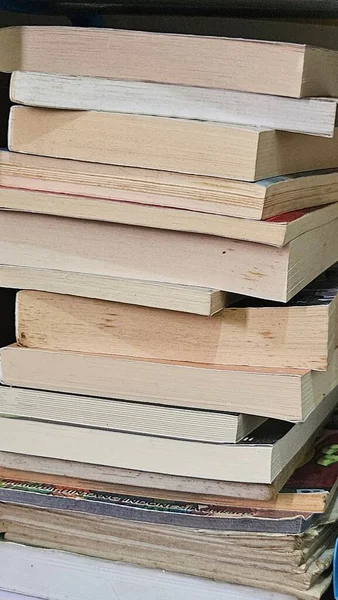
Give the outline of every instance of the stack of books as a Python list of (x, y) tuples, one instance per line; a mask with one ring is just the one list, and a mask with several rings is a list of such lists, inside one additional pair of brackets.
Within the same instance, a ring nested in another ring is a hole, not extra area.
[[(338, 53), (304, 46), (234, 39), (59, 27), (25, 27), (0, 30), (0, 70), (11, 75), (8, 150), (0, 151), (0, 280), (5, 326), (2, 334), (0, 404), (0, 522), (2, 530), (0, 588), (59, 600), (69, 593), (69, 580), (86, 572), (82, 591), (72, 586), (71, 598), (111, 598), (112, 586), (121, 599), (254, 599), (261, 600), (320, 599), (330, 585), (333, 547), (338, 531), (338, 420), (335, 412), (338, 402), (338, 131), (335, 127), (338, 91)], [(15, 316), (15, 335), (10, 325)]]

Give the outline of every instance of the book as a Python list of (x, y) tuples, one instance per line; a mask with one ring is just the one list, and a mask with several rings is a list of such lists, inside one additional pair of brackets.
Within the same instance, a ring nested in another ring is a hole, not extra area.
[[(337, 438), (337, 430), (324, 430), (322, 434), (302, 460), (302, 464), (298, 467), (275, 497), (268, 500), (230, 497), (219, 494), (190, 493), (182, 491), (151, 488), (110, 483), (103, 481), (92, 481), (70, 476), (70, 469), (68, 475), (54, 475), (55, 461), (47, 459), (47, 465), (41, 467), (44, 472), (29, 471), (0, 466), (0, 480), (24, 488), (27, 482), (32, 482), (28, 487), (50, 486), (58, 490), (64, 490), (67, 494), (86, 491), (89, 495), (103, 492), (113, 495), (122, 495), (137, 501), (140, 497), (159, 501), (195, 503), (201, 505), (226, 506), (231, 507), (235, 506), (252, 509), (267, 509), (275, 511), (303, 511), (317, 513), (325, 513), (336, 494), (338, 486), (338, 464), (334, 451)], [(10, 455), (0, 453), (0, 465), (10, 459)], [(33, 462), (29, 462), (29, 466), (34, 467), (34, 456)], [(74, 472), (78, 469), (74, 463)]]
[(337, 405), (337, 395), (336, 390), (321, 402), (303, 423), (292, 424), (279, 421), (268, 421), (238, 444), (219, 444), (175, 439), (71, 426), (23, 419), (0, 417), (0, 451), (13, 452), (107, 466), (187, 477), (238, 482), (271, 484), (302, 448), (311, 441)]
[(282, 248), (212, 236), (179, 232), (77, 219), (70, 219), (55, 216), (0, 210), (0, 243), (1, 263), (4, 265), (57, 270), (95, 275), (101, 275), (185, 285), (198, 286), (277, 301), (286, 302), (324, 271), (338, 261), (337, 219), (301, 235)]
[(295, 456), (289, 465), (285, 467), (272, 484), (262, 484), (244, 483), (166, 475), (157, 473), (104, 466), (52, 458), (0, 451), (1, 467), (1, 474), (22, 478), (20, 473), (25, 473), (24, 479), (27, 479), (27, 473), (37, 481), (45, 483), (44, 477), (62, 478), (66, 477), (68, 482), (72, 485), (78, 485), (78, 481), (91, 481), (94, 485), (88, 486), (94, 488), (103, 487), (105, 491), (112, 491), (110, 486), (114, 486), (114, 493), (131, 494), (155, 495), (161, 499), (169, 492), (174, 495), (183, 493), (182, 498), (187, 499), (185, 495), (214, 496), (225, 498), (231, 498), (233, 502), (237, 503), (243, 499), (263, 501), (269, 501), (274, 499), (298, 466), (303, 462), (313, 446), (314, 440), (310, 440)]
[(43, 73), (16, 71), (11, 78), (10, 95), (12, 102), (30, 106), (74, 110), (88, 110), (125, 113), (230, 123), (242, 125), (262, 126), (274, 129), (330, 137), (334, 136), (337, 108), (337, 99), (325, 98), (307, 98), (297, 99), (277, 96), (180, 85), (169, 85), (138, 81), (121, 81), (96, 77), (69, 76), (51, 73)]
[(338, 291), (338, 269), (333, 269), (331, 276), (320, 278), (303, 290), (285, 306), (271, 304), (247, 299), (222, 310), (209, 319), (201, 316), (115, 302), (28, 290), (19, 291), (16, 297), (16, 330), (17, 342), (24, 347), (95, 354), (127, 356), (142, 359), (218, 365), (326, 370), (338, 344), (337, 334), (338, 326), (336, 299)]
[[(0, 191), (1, 208), (10, 210), (28, 212), (81, 219), (98, 220), (96, 215), (100, 214), (100, 221), (147, 227), (151, 224), (153, 228), (177, 231), (190, 232), (253, 242), (280, 247), (284, 246), (294, 239), (307, 232), (329, 223), (338, 218), (338, 201), (321, 207), (304, 209), (283, 214), (263, 220), (256, 220), (198, 211), (183, 208), (172, 208), (121, 200), (114, 200), (76, 195), (65, 194), (7, 187), (1, 186)], [(213, 210), (210, 206), (205, 209)]]
[[(129, 304), (149, 306), (210, 316), (238, 300), (239, 296), (232, 294), (202, 287), (168, 284), (161, 282), (122, 278), (69, 272), (52, 269), (44, 269), (24, 267), (9, 265), (0, 265), (0, 284), (1, 288), (19, 289), (24, 288), (94, 298), (99, 298), (112, 301), (119, 301)], [(14, 341), (14, 336), (10, 341)], [(7, 341), (1, 345), (6, 345)]]
[(36, 481), (45, 482), (40, 478), (45, 475), (66, 478), (73, 485), (78, 485), (79, 480), (96, 482), (92, 487), (104, 486), (104, 491), (111, 491), (110, 485), (114, 485), (114, 493), (150, 495), (150, 491), (161, 498), (168, 492), (172, 493), (219, 496), (238, 500), (243, 499), (267, 501), (275, 499), (280, 491), (297, 468), (302, 465), (309, 455), (318, 436), (316, 435), (308, 441), (281, 472), (272, 484), (260, 484), (215, 480), (167, 475), (142, 471), (96, 465), (47, 457), (29, 455), (13, 453), (0, 450), (1, 472), (11, 476), (20, 477), (17, 471), (29, 472), (29, 479), (34, 475)]
[[(230, 563), (235, 558), (252, 559), (252, 552), (254, 548), (257, 552), (257, 558), (265, 558), (266, 552), (271, 552), (271, 557), (274, 568), (279, 559), (280, 565), (288, 562), (286, 554), (295, 568), (315, 555), (319, 556), (325, 546), (331, 544), (337, 533), (337, 497), (324, 515), (318, 515), (313, 524), (308, 529), (301, 533), (288, 534), (260, 531), (253, 532), (247, 531), (233, 531), (229, 530), (210, 532), (203, 528), (196, 529), (177, 525), (173, 528), (162, 524), (154, 524), (140, 521), (134, 524), (128, 519), (120, 519), (116, 517), (103, 518), (98, 515), (83, 513), (82, 517), (76, 514), (76, 509), (69, 511), (62, 511), (64, 521), (53, 507), (48, 511), (36, 505), (13, 502), (2, 502), (2, 508), (8, 531), (10, 523), (14, 529), (22, 520), (22, 526), (34, 527), (40, 516), (42, 530), (51, 526), (54, 530), (54, 525), (61, 525), (64, 532), (68, 529), (72, 530), (79, 529), (81, 519), (87, 525), (88, 541), (93, 535), (97, 524), (98, 541), (102, 535), (104, 522), (107, 524), (107, 534), (113, 538), (123, 535), (123, 523), (126, 528), (126, 540), (135, 534), (137, 538), (144, 532), (146, 541), (149, 534), (157, 532), (158, 536), (157, 543), (165, 542), (170, 544), (183, 538), (189, 544), (184, 547), (187, 551), (195, 539), (197, 548), (201, 549), (201, 543), (204, 539), (206, 543), (211, 545), (210, 551), (215, 551), (215, 546), (219, 545), (216, 554), (227, 555), (231, 549)], [(36, 502), (43, 491), (42, 486), (39, 492), (35, 492)], [(17, 493), (24, 494), (19, 481)], [(49, 496), (49, 500), (53, 505), (53, 496)], [(45, 490), (47, 497), (49, 490)], [(170, 541), (170, 534), (174, 535)], [(169, 533), (169, 538), (165, 539)]]
[[(93, 595), (99, 595), (101, 600), (111, 600), (113, 588), (117, 596), (126, 600), (133, 600), (137, 597), (140, 600), (172, 600), (173, 596), (177, 600), (210, 600), (211, 596), (215, 600), (270, 600), (271, 593), (257, 588), (209, 580), (202, 578), (168, 572), (160, 569), (140, 567), (111, 560), (107, 560), (59, 550), (54, 550), (4, 541), (0, 541), (1, 563), (3, 567), (2, 588), (17, 593), (37, 597), (51, 597), (55, 600), (62, 600), (70, 593), (72, 600), (92, 600)], [(308, 597), (312, 600), (319, 600), (321, 593), (329, 586), (330, 576), (326, 577)], [(274, 600), (296, 600), (296, 596), (279, 593), (274, 593)]]
[(110, 519), (88, 515), (59, 514), (35, 508), (5, 504), (3, 508), (3, 517), (6, 540), (42, 547), (67, 550), (131, 564), (163, 569), (170, 571), (200, 576), (208, 579), (250, 585), (271, 591), (292, 594), (299, 598), (314, 598), (310, 589), (324, 580), (332, 563), (334, 538), (337, 532), (336, 515), (321, 525), (317, 524), (302, 534), (290, 535), (265, 533), (213, 532), (140, 523), (136, 524), (120, 519)]
[(338, 351), (336, 350), (327, 370), (320, 372), (292, 369), (267, 369), (256, 367), (209, 366), (192, 363), (156, 361), (117, 356), (93, 355), (87, 353), (54, 351), (27, 348), (16, 345), (1, 348), (1, 379), (4, 385), (103, 397), (187, 407), (250, 414), (291, 421), (304, 421), (322, 400), (338, 383)]
[[(338, 96), (338, 61), (336, 52), (295, 44), (246, 40), (217, 37), (170, 34), (109, 29), (60, 27), (34, 27), (12, 27), (2, 29), (0, 41), (1, 55), (0, 70), (6, 72), (18, 70), (100, 77), (115, 79), (147, 81), (229, 89), (285, 96)], [(56, 53), (55, 48), (62, 47), (62, 52)], [(185, 58), (182, 63), (182, 54)]]
[(307, 509), (318, 501), (316, 512), (319, 508), (320, 501), (324, 500), (322, 511), (325, 512), (325, 510), (332, 500), (338, 485), (338, 478), (337, 476), (338, 464), (335, 453), (338, 437), (336, 431), (327, 431), (316, 444), (312, 457), (296, 470), (287, 482), (282, 490), (282, 496), (285, 492), (287, 496), (295, 491), (298, 496), (311, 496), (309, 503), (305, 497), (303, 501), (303, 507), (307, 506)]
[(139, 434), (216, 443), (235, 443), (243, 439), (264, 422), (264, 418), (254, 416), (186, 408), (186, 409), (143, 403), (139, 403), (37, 390), (18, 388), (0, 385), (0, 411), (2, 416), (17, 418), (23, 418), (90, 427), (98, 429), (129, 432)]
[(115, 518), (130, 521), (150, 523), (175, 527), (195, 528), (213, 531), (249, 532), (254, 533), (259, 532), (289, 534), (298, 534), (304, 532), (317, 522), (320, 517), (315, 514), (302, 511), (278, 511), (249, 508), (205, 505), (201, 503), (188, 503), (173, 501), (159, 500), (143, 497), (133, 497), (99, 491), (94, 491), (67, 489), (62, 489), (51, 484), (41, 484), (29, 481), (23, 482), (12, 480), (0, 480), (0, 502), (13, 505), (28, 506), (54, 511), (99, 516), (107, 518)]
[[(132, 203), (133, 210), (129, 214), (134, 211), (140, 214), (138, 204), (160, 207), (184, 209), (191, 211), (193, 220), (197, 218), (193, 213), (200, 211), (209, 224), (211, 219), (210, 214), (260, 220), (299, 210), (338, 202), (338, 170), (315, 171), (271, 178), (252, 183), (225, 179), (102, 164), (30, 155), (0, 150), (0, 185), (1, 201), (6, 202), (5, 207), (19, 211), (21, 206), (28, 211), (39, 212), (45, 210), (64, 210), (67, 214), (63, 215), (96, 220), (98, 210), (103, 220), (109, 220), (110, 211), (115, 210), (103, 199)], [(52, 192), (56, 196), (34, 194), (35, 191)], [(70, 196), (76, 196), (76, 203), (68, 202)], [(151, 211), (151, 218), (155, 218), (156, 212)], [(114, 212), (114, 220), (117, 214), (117, 207)], [(22, 194), (24, 189), (30, 194)]]
[(338, 128), (331, 139), (286, 132), (260, 127), (251, 127), (203, 121), (92, 111), (69, 111), (13, 106), (10, 113), (8, 137), (8, 147), (10, 151), (91, 162), (178, 172), (199, 175), (253, 181), (290, 173), (338, 167)]

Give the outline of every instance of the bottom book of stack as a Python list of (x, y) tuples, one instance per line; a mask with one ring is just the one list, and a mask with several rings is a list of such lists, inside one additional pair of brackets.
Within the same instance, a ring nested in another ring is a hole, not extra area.
[[(0, 568), (2, 584), (7, 590), (48, 600), (63, 600), (70, 598), (74, 600), (93, 600), (94, 597), (103, 600), (160, 600), (231, 600), (293, 600), (294, 596), (289, 594), (273, 593), (246, 586), (236, 585), (167, 572), (163, 570), (143, 568), (115, 561), (110, 561), (77, 554), (8, 542), (0, 542)], [(11, 596), (7, 600), (19, 600)], [(332, 599), (328, 594), (325, 599)]]

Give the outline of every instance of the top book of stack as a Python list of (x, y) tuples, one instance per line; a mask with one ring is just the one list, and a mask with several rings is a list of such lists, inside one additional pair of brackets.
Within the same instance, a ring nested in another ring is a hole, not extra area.
[(214, 37), (156, 33), (119, 30), (63, 27), (13, 27), (0, 30), (0, 70), (5, 72), (28, 71), (121, 79), (225, 89), (299, 98), (307, 96), (338, 96), (338, 52), (295, 44)]

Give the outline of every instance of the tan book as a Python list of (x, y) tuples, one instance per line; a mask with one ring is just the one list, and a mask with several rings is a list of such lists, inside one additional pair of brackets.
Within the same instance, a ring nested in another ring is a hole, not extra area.
[(253, 181), (285, 174), (322, 169), (338, 168), (338, 128), (331, 139), (292, 133), (282, 132), (265, 128), (234, 125), (204, 121), (89, 111), (68, 111), (14, 106), (11, 110), (9, 123), (8, 146), (11, 151), (54, 157), (125, 166), (146, 168), (208, 176)]
[(240, 441), (261, 425), (265, 419), (261, 417), (216, 411), (211, 411), (150, 404), (78, 395), (27, 389), (0, 385), (0, 411), (2, 416), (17, 418), (22, 418), (115, 431), (195, 441), (202, 441), (214, 443), (235, 443)]
[[(101, 198), (24, 189), (12, 188), (1, 186), (0, 191), (1, 208), (9, 210), (92, 220), (97, 220), (109, 222), (147, 227), (151, 224), (152, 228), (197, 233), (247, 241), (281, 247), (303, 234), (326, 224), (338, 218), (338, 201), (316, 209), (310, 208), (280, 215), (264, 221), (203, 212), (186, 209), (164, 207), (127, 201), (109, 200)], [(0, 181), (2, 175), (0, 165)]]
[(327, 371), (319, 372), (292, 369), (284, 370), (241, 367), (211, 366), (195, 364), (135, 359), (124, 357), (31, 349), (13, 345), (1, 349), (2, 382), (6, 385), (71, 393), (162, 404), (258, 415), (291, 421), (301, 421), (307, 418), (324, 397), (338, 384), (338, 350), (334, 355)]
[(287, 302), (309, 283), (338, 260), (337, 219), (301, 235), (282, 248), (212, 236), (115, 224), (53, 216), (0, 210), (0, 257), (3, 265), (55, 270), (166, 283), (203, 287), (283, 302)]
[[(2, 28), (0, 40), (0, 71), (31, 71), (111, 78), (115, 79), (148, 81), (240, 90), (286, 96), (338, 96), (338, 60), (336, 52), (296, 44), (204, 36), (169, 34), (111, 29), (33, 26)], [(54, 48), (62, 48), (62, 52), (56, 53)]]
[(279, 421), (267, 421), (247, 438), (237, 444), (215, 443), (159, 437), (75, 426), (64, 425), (25, 419), (0, 417), (0, 450), (4, 451), (121, 468), (188, 477), (237, 482), (271, 484), (323, 426), (330, 414), (335, 408), (338, 401), (337, 390), (333, 390), (313, 411), (303, 423), (292, 424)]
[[(132, 202), (132, 210), (128, 211), (140, 219), (140, 204), (147, 205), (142, 214), (156, 221), (156, 227), (160, 227), (159, 220), (149, 206), (184, 209), (188, 209), (193, 222), (202, 227), (202, 218), (206, 220), (207, 226), (217, 221), (212, 216), (222, 215), (256, 220), (267, 219), (284, 213), (338, 202), (338, 171), (318, 171), (278, 177), (251, 183), (242, 181), (198, 176), (146, 169), (116, 166), (16, 153), (0, 149), (0, 195), (5, 207), (39, 212), (50, 211), (63, 215), (89, 219), (97, 218), (98, 211), (102, 220), (112, 220), (111, 215), (113, 210), (115, 220), (123, 202)], [(101, 200), (115, 200), (120, 202), (120, 208), (114, 208)], [(175, 212), (175, 223), (185, 218), (182, 210)], [(33, 191), (52, 192), (55, 196), (37, 194)], [(255, 226), (248, 223), (244, 228), (252, 230)], [(225, 231), (218, 227), (218, 235), (223, 235)], [(283, 233), (278, 245), (285, 241)], [(20, 190), (27, 190), (29, 194), (22, 194)], [(284, 228), (277, 222), (279, 231)], [(76, 196), (76, 203), (69, 197)], [(165, 217), (170, 219), (168, 210)], [(193, 213), (203, 213), (198, 217)], [(97, 204), (92, 203), (95, 197)], [(266, 233), (266, 225), (262, 225)]]
[(20, 291), (16, 297), (16, 335), (18, 343), (24, 347), (107, 355), (127, 356), (142, 359), (206, 364), (272, 368), (284, 368), (326, 370), (338, 344), (338, 325), (336, 295), (338, 291), (338, 281), (330, 290), (330, 283), (336, 276), (331, 279), (327, 276), (326, 290), (321, 291), (319, 283), (301, 294), (287, 306), (255, 306), (251, 300), (240, 302), (238, 307), (224, 309), (212, 317), (201, 316), (107, 301), (30, 290)]
[(334, 133), (337, 109), (337, 100), (330, 98), (304, 98), (300, 99), (211, 88), (176, 85), (170, 85), (138, 81), (120, 81), (95, 77), (69, 76), (51, 73), (22, 72), (18, 71), (11, 76), (10, 96), (13, 103), (39, 107), (75, 110), (93, 110), (199, 120), (267, 127), (274, 129), (331, 137)]

